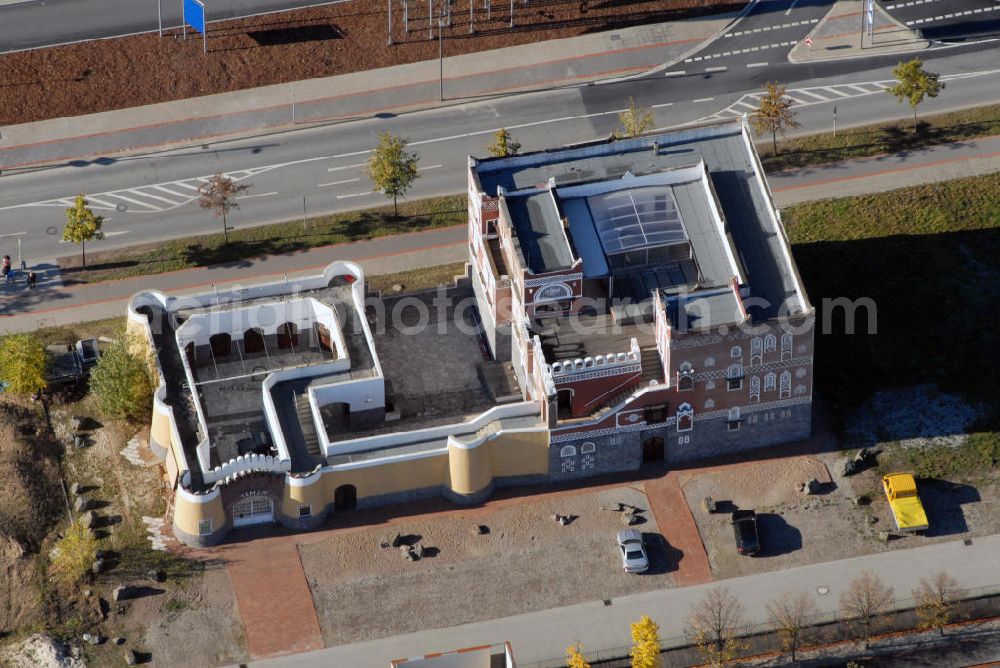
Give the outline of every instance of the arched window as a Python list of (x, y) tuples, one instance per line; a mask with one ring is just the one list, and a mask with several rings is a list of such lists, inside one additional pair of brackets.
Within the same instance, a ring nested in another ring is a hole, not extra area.
[(676, 427), (678, 432), (690, 431), (693, 427), (694, 411), (690, 404), (685, 402), (678, 406)]
[(227, 333), (219, 333), (210, 337), (210, 346), (212, 354), (215, 358), (220, 358), (229, 357), (231, 354), (231, 336)]
[(792, 334), (787, 332), (781, 335), (781, 360), (791, 359), (792, 355)]
[(731, 349), (731, 358), (736, 359), (742, 357), (742, 348), (739, 346), (733, 346)]
[(727, 389), (730, 391), (742, 389), (743, 369), (741, 364), (733, 364), (728, 367), (727, 372)]
[(776, 375), (772, 372), (770, 372), (765, 375), (764, 380), (764, 391), (774, 391), (776, 387)]
[(733, 421), (738, 421), (740, 418), (741, 412), (739, 407), (733, 407), (728, 410), (728, 420)]
[(791, 392), (791, 372), (787, 371), (782, 372), (780, 378), (780, 383), (779, 398), (786, 398), (790, 396)]
[(693, 376), (689, 375), (680, 375), (678, 382), (678, 391), (686, 391), (694, 389), (694, 381)]
[(596, 447), (595, 443), (591, 442), (586, 442), (581, 445), (580, 450), (581, 454), (590, 454), (596, 452)]
[(259, 353), (264, 351), (264, 338), (263, 331), (258, 328), (250, 328), (244, 332), (243, 339), (243, 349), (246, 354), (250, 354)]
[(565, 445), (560, 450), (560, 457), (565, 458), (569, 457), (573, 457), (577, 454), (575, 446), (571, 445)]
[(750, 362), (751, 366), (760, 365), (762, 361), (762, 357), (763, 341), (761, 337), (754, 337), (751, 341), (751, 360)]
[(755, 375), (750, 378), (750, 402), (753, 403), (759, 402), (760, 398), (760, 377)]
[(292, 322), (286, 322), (278, 326), (277, 331), (277, 342), (278, 348), (286, 349), (287, 348), (295, 348), (298, 344), (298, 326)]
[(776, 337), (772, 334), (767, 334), (764, 338), (764, 353), (770, 353), (775, 352), (776, 348)]

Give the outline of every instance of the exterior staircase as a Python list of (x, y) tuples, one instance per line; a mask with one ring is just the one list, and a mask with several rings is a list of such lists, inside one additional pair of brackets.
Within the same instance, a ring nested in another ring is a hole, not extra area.
[(665, 381), (665, 376), (659, 352), (655, 347), (642, 349), (640, 358), (642, 370), (640, 380), (644, 385), (648, 385), (649, 381), (655, 379), (662, 385)]
[(317, 458), (323, 457), (311, 410), (306, 392), (297, 392), (293, 396), (297, 416), (302, 432), (304, 443), (309, 454)]

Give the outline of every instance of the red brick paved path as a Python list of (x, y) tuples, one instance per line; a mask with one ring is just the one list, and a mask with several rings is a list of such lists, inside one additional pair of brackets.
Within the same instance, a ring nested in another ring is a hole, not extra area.
[(213, 556), (224, 558), (235, 595), (246, 636), (248, 652), (251, 660), (324, 648), (319, 624), (294, 537), (284, 536), (231, 544), (216, 548)]
[(680, 550), (683, 554), (674, 577), (678, 587), (712, 582), (713, 578), (708, 558), (697, 527), (679, 484), (677, 472), (671, 471), (660, 477), (644, 480), (643, 485), (659, 530), (671, 547)]

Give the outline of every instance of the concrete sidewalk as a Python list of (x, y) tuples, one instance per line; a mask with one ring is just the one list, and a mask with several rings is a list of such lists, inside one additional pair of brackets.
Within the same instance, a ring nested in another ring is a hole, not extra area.
[(961, 589), (994, 588), (1000, 583), (1000, 535), (961, 541), (948, 542), (730, 579), (720, 582), (637, 594), (613, 599), (610, 605), (597, 601), (443, 629), (436, 629), (251, 663), (252, 666), (283, 668), (314, 666), (387, 666), (392, 659), (510, 640), (519, 664), (538, 666), (565, 666), (564, 648), (580, 642), (586, 654), (608, 656), (616, 651), (624, 653), (630, 642), (629, 625), (646, 613), (661, 626), (661, 637), (673, 639), (669, 646), (685, 643), (686, 620), (694, 604), (716, 585), (727, 588), (744, 604), (748, 624), (768, 624), (767, 604), (786, 593), (807, 592), (821, 614), (832, 616), (839, 611), (841, 595), (862, 571), (871, 571), (893, 589), (896, 600), (908, 598), (922, 579), (945, 569), (958, 580)]
[(0, 169), (7, 169), (117, 153), (144, 148), (174, 146), (198, 140), (249, 135), (269, 129), (285, 128), (451, 104), (506, 92), (537, 90), (635, 74), (679, 60), (725, 29), (738, 15), (730, 13), (625, 29), (444, 58), (444, 102), (439, 100), (438, 62), (433, 60), (318, 79), (295, 82), (69, 118), (62, 118), (4, 127), (0, 141)]

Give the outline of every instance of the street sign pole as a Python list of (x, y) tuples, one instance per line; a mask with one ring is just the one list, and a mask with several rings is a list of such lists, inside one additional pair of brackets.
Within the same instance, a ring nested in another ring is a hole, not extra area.
[[(440, 17), (438, 21), (439, 51), (439, 101), (443, 101), (444, 98), (443, 93), (443, 30), (444, 24), (443, 17)], [(443, 12), (443, 6), (442, 8), (442, 14)]]
[(392, 0), (387, 0), (388, 8), (388, 45), (393, 45), (392, 34)]
[(837, 131), (837, 108), (835, 104), (833, 107), (833, 136), (836, 137)]
[(157, 0), (158, 25), (158, 32), (160, 37), (162, 37), (163, 33), (162, 21), (161, 0)]

